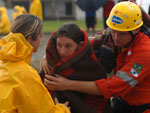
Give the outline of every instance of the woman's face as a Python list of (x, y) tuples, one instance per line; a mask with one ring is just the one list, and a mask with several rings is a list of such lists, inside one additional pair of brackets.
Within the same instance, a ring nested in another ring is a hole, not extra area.
[(33, 48), (33, 52), (37, 52), (38, 50), (38, 46), (39, 48), (40, 43), (42, 40), (43, 30), (40, 30), (42, 31), (38, 34), (37, 39), (38, 40), (31, 40), (30, 44), (31, 44)]
[(57, 49), (58, 53), (60, 56), (62, 60), (63, 61), (69, 57), (74, 53), (75, 53), (76, 49), (77, 51), (78, 45), (76, 42), (69, 38), (64, 36), (60, 37), (58, 37), (57, 40), (56, 44), (57, 43), (56, 47), (57, 45)]

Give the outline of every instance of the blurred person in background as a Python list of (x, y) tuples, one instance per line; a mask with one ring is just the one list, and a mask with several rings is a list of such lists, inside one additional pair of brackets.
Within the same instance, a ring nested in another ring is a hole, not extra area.
[(14, 7), (14, 13), (12, 14), (13, 18), (14, 19), (18, 16), (22, 14), (24, 14), (22, 10), (21, 6), (17, 5), (15, 6)]
[(115, 4), (113, 0), (109, 0), (103, 7), (103, 21), (104, 29), (105, 29), (109, 26), (106, 25), (106, 21), (109, 16), (109, 14), (111, 10)]
[(10, 22), (9, 18), (7, 14), (7, 11), (5, 7), (0, 7), (0, 34), (3, 35), (8, 34), (10, 31)]
[(22, 9), (23, 14), (27, 14), (27, 11), (24, 6), (21, 6), (21, 11)]
[(40, 0), (32, 0), (32, 2), (30, 6), (29, 13), (34, 15), (38, 17), (42, 20), (43, 20), (43, 12), (42, 5)]
[(86, 11), (85, 14), (85, 19), (87, 32), (91, 31), (90, 30), (91, 28), (93, 33), (94, 33), (96, 29), (97, 18), (96, 17), (96, 11)]

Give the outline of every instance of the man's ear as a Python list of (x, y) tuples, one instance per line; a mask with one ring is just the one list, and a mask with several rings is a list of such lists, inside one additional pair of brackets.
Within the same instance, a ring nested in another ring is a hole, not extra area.
[(31, 35), (27, 37), (27, 40), (30, 44), (32, 41), (32, 36)]

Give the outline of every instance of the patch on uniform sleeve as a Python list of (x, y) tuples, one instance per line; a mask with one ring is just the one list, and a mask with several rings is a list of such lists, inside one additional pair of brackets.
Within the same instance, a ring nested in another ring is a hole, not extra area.
[(142, 69), (143, 66), (139, 64), (135, 63), (134, 63), (130, 71), (130, 75), (131, 74), (136, 77), (138, 77), (139, 74)]

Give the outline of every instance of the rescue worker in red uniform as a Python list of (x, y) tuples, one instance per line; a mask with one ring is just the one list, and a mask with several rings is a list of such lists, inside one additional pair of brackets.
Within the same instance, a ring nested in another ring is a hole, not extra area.
[[(91, 81), (87, 82), (70, 80), (63, 78), (59, 76), (56, 77), (48, 76), (47, 80), (48, 79), (53, 81), (46, 81), (45, 84), (47, 84), (51, 85), (50, 89), (53, 90), (59, 90), (57, 89), (66, 90), (73, 90), (91, 94), (102, 95), (107, 99), (113, 97), (112, 100), (112, 106), (114, 110), (114, 113), (150, 113), (150, 70), (150, 64), (149, 66), (150, 58), (150, 40), (148, 36), (143, 33), (139, 30), (143, 23), (141, 12), (140, 8), (135, 4), (131, 2), (120, 2), (114, 6), (107, 20), (107, 24), (110, 29), (114, 43), (118, 47), (119, 51), (117, 58), (116, 70), (113, 77), (96, 81)], [(121, 9), (126, 9), (124, 10)]]

